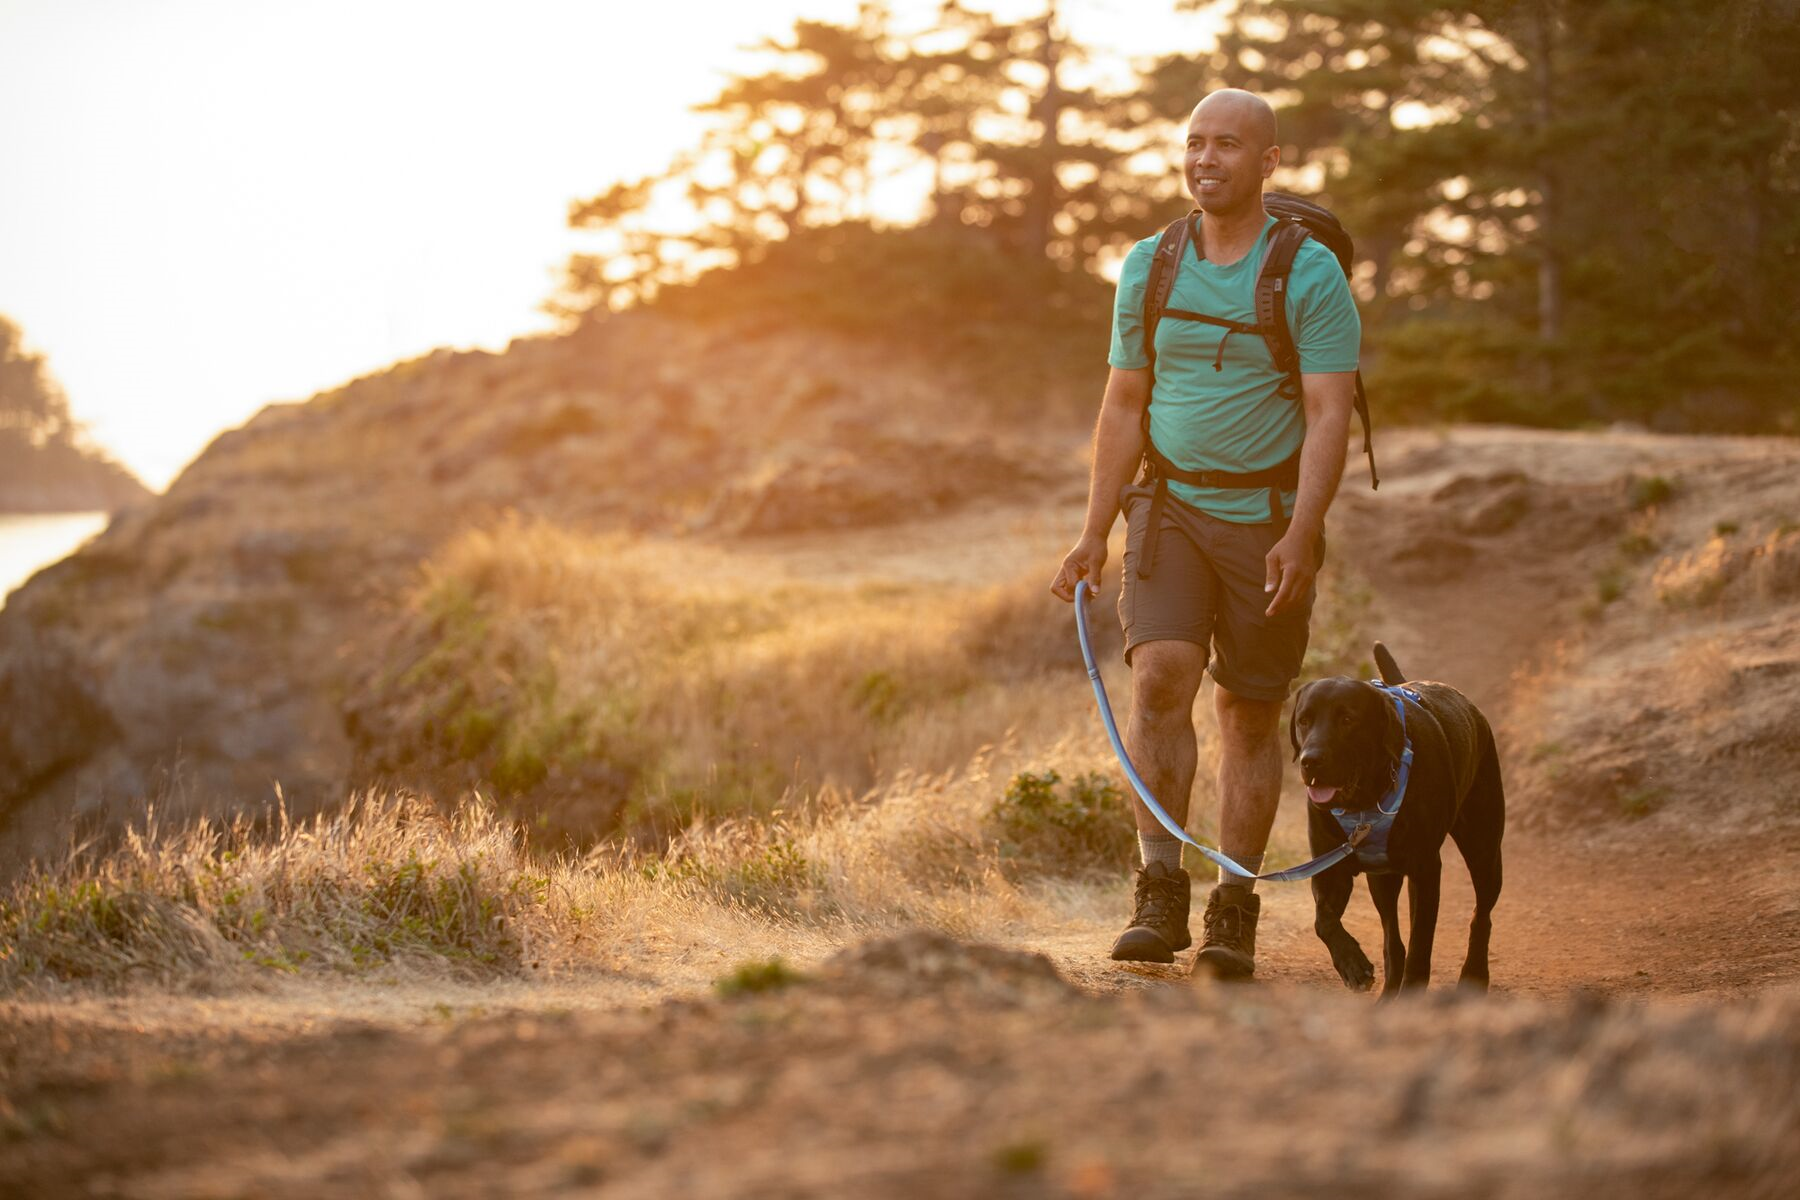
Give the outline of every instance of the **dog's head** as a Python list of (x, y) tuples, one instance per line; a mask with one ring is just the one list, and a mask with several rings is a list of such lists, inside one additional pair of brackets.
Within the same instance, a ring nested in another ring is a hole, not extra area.
[(1356, 808), (1372, 807), (1385, 794), (1398, 768), (1404, 745), (1404, 732), (1390, 696), (1368, 683), (1336, 676), (1307, 684), (1296, 696), (1290, 721), (1290, 739), (1311, 803)]

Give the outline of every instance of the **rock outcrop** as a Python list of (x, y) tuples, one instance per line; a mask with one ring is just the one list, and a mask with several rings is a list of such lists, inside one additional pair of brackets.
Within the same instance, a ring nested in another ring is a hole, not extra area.
[(382, 655), (384, 618), (416, 579), (419, 566), (452, 531), (514, 511), (579, 527), (708, 537), (875, 523), (937, 511), (1036, 477), (1030, 456), (976, 436), (953, 399), (966, 391), (944, 364), (896, 361), (877, 345), (814, 334), (744, 336), (732, 328), (640, 314), (613, 319), (567, 336), (521, 340), (502, 353), (438, 351), (300, 403), (269, 406), (243, 427), (220, 436), (164, 495), (122, 514), (82, 552), (36, 576), (0, 612), (0, 692), (10, 718), (0, 729), (0, 874), (65, 843), (73, 831), (116, 829), (154, 804), (162, 819), (264, 812), (281, 802), (295, 815), (337, 803), (356, 785), (345, 695)]

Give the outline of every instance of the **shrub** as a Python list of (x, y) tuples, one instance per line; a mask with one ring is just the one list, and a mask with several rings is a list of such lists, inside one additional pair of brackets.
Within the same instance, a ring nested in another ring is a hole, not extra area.
[(1659, 475), (1644, 476), (1632, 476), (1629, 481), (1627, 491), (1628, 504), (1633, 511), (1641, 511), (1664, 503), (1673, 496), (1675, 489), (1673, 483), (1668, 479)]
[(808, 977), (788, 965), (780, 956), (766, 960), (750, 961), (739, 964), (733, 971), (715, 981), (715, 990), (722, 996), (765, 993), (782, 989), (804, 981)]
[(1616, 564), (1607, 566), (1596, 574), (1596, 597), (1601, 605), (1609, 605), (1619, 599), (1624, 590), (1624, 573)]
[(1121, 790), (1102, 774), (1084, 774), (1058, 788), (1063, 782), (1058, 771), (1016, 773), (989, 815), (1004, 859), (1023, 870), (1062, 874), (1112, 870), (1129, 857), (1135, 843), (1134, 820)]

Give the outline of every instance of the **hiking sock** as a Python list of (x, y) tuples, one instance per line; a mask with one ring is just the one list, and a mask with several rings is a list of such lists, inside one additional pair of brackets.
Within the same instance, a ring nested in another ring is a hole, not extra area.
[[(1234, 874), (1222, 866), (1218, 870), (1218, 885), (1243, 889), (1246, 893), (1254, 891), (1256, 881)], [(1252, 855), (1247, 854), (1229, 855), (1233, 860), (1253, 873), (1260, 872), (1266, 855), (1260, 853)]]
[(1142, 865), (1146, 867), (1159, 862), (1172, 871), (1179, 870), (1181, 866), (1182, 844), (1180, 840), (1164, 832), (1148, 833), (1140, 831), (1138, 835)]

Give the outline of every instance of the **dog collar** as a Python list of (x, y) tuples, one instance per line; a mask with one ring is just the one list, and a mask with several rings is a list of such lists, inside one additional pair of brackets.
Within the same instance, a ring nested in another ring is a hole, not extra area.
[(1388, 694), (1393, 701), (1402, 731), (1403, 746), (1392, 789), (1370, 809), (1330, 808), (1330, 813), (1338, 823), (1357, 859), (1365, 868), (1379, 870), (1388, 867), (1388, 835), (1403, 802), (1413, 760), (1413, 747), (1407, 730), (1403, 697), (1420, 703), (1421, 695), (1409, 688), (1372, 682), (1374, 687)]

